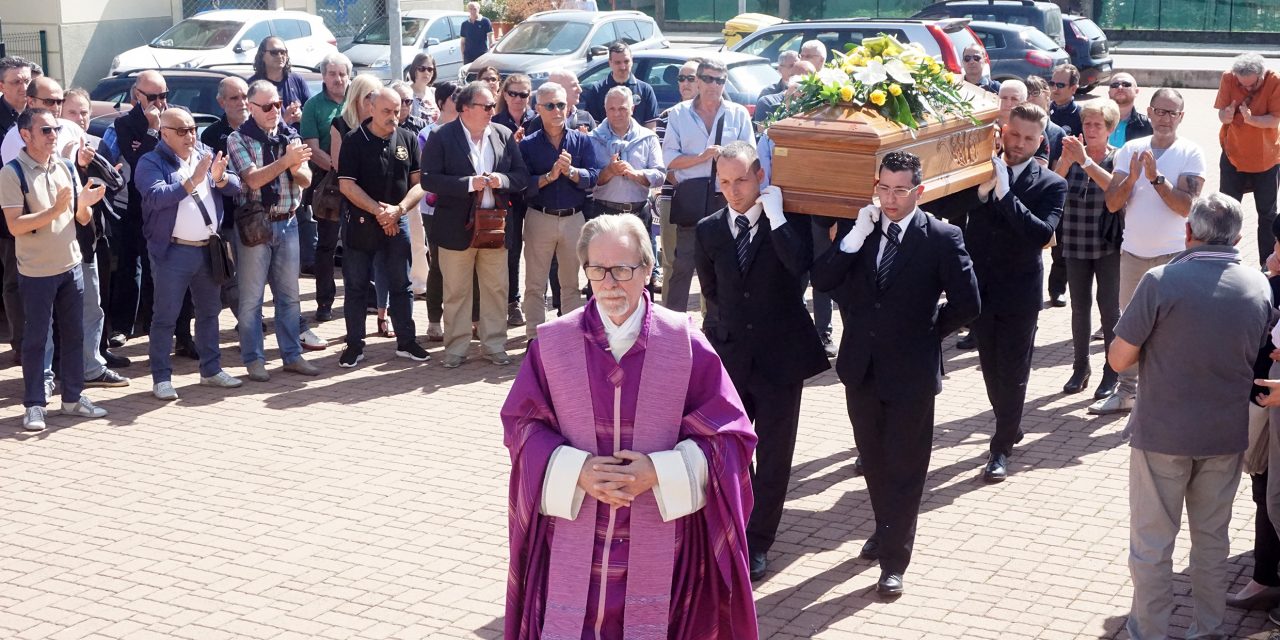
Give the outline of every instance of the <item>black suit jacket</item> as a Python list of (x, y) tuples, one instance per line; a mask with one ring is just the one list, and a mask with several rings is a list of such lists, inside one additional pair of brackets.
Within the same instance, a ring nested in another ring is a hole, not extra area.
[(735, 240), (729, 229), (729, 209), (724, 208), (698, 222), (696, 229), (695, 262), (702, 294), (708, 305), (703, 329), (737, 388), (743, 389), (754, 371), (776, 384), (797, 384), (829, 368), (817, 331), (804, 303), (805, 275), (812, 263), (812, 236), (807, 218), (800, 215), (787, 215), (788, 223), (776, 229), (771, 228), (768, 218), (762, 213), (749, 249), (746, 274), (738, 266)]
[[(470, 159), (466, 130), (459, 119), (442, 126), (428, 136), (420, 159), (422, 189), (437, 195), (433, 233), (433, 240), (441, 247), (451, 250), (467, 250), (474, 234), (467, 226), (474, 198), (469, 186), (471, 177), (479, 174)], [(510, 194), (523, 192), (529, 181), (527, 169), (510, 130), (500, 125), (491, 124), (488, 139), (494, 150), (495, 164), (492, 173), (500, 179), (501, 187), (494, 192), (497, 206), (509, 206)]]
[(1001, 313), (1037, 313), (1043, 303), (1043, 250), (1061, 221), (1068, 186), (1064, 178), (1032, 161), (1012, 185), (1005, 197), (996, 199), (993, 191), (991, 201), (984, 203), (978, 199), (976, 187), (939, 201), (939, 205), (969, 211), (964, 239), (973, 259), (985, 310)]
[[(875, 391), (880, 397), (904, 401), (926, 398), (941, 391), (941, 340), (978, 316), (981, 304), (977, 281), (959, 228), (918, 210), (903, 234), (901, 248), (886, 287), (882, 291), (876, 285), (877, 255), (884, 235), (879, 224), (856, 254), (840, 251), (840, 242), (849, 231), (852, 221), (844, 220), (838, 225), (837, 241), (813, 264), (812, 277), (816, 289), (829, 292), (840, 308), (844, 329), (836, 368), (841, 380), (847, 386), (862, 385), (869, 370), (874, 372)], [(946, 304), (938, 305), (941, 294), (945, 292)]]

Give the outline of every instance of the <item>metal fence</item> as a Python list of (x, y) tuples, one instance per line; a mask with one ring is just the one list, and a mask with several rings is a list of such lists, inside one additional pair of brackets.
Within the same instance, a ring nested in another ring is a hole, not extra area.
[(1098, 18), (1100, 26), (1107, 29), (1173, 31), (1252, 32), (1280, 33), (1280, 3), (1275, 0), (1102, 0)]
[(6, 31), (0, 22), (0, 54), (7, 56), (19, 56), (33, 62), (39, 63), (43, 69), (48, 70), (49, 68), (47, 31), (43, 30), (36, 31), (14, 32)]
[(368, 25), (376, 21), (386, 22), (386, 11), (385, 0), (316, 0), (316, 13), (323, 18), (326, 25), (334, 34), (340, 44), (347, 42)]

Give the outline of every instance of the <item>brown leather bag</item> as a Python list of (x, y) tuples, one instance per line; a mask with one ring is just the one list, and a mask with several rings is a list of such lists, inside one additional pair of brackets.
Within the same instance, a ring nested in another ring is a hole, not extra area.
[(483, 191), (475, 191), (471, 210), (466, 227), (474, 233), (469, 247), (480, 249), (499, 249), (505, 247), (505, 229), (508, 210), (505, 206), (505, 196), (495, 193), (495, 208), (484, 208), (480, 207)]

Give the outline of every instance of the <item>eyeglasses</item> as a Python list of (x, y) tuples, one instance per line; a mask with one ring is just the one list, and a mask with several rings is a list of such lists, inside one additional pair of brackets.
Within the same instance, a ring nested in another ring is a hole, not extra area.
[(487, 112), (493, 112), (497, 106), (497, 102), (483, 104), (475, 103), (469, 106), (472, 106), (481, 108)]
[(264, 112), (269, 113), (282, 106), (282, 101), (277, 101), (271, 102), (264, 104), (255, 103), (251, 101), (249, 103), (254, 105), (258, 107), (264, 111)]
[(1109, 84), (1111, 89), (1126, 88), (1130, 88), (1134, 86), (1132, 82), (1126, 81), (1115, 81)]
[(35, 99), (41, 102), (50, 107), (54, 107), (63, 105), (65, 100), (63, 99), (37, 97)]
[(713, 84), (724, 85), (728, 79), (722, 76), (714, 76), (703, 74), (697, 76), (702, 82), (710, 84), (715, 83)]
[(695, 75), (678, 75), (677, 78), (678, 83), (694, 82), (698, 77)]
[(980, 55), (966, 55), (962, 57), (964, 62), (979, 62), (983, 61), (983, 57)]
[(1050, 86), (1062, 89), (1072, 85), (1068, 83), (1062, 82), (1049, 81), (1047, 84)]
[(908, 198), (916, 190), (913, 188), (908, 188), (902, 187), (896, 188), (892, 188), (885, 185), (876, 185), (875, 190), (876, 194), (883, 198), (891, 194), (898, 199)]
[(519, 92), (510, 90), (506, 90), (506, 96), (517, 99), (528, 99), (532, 93), (528, 92)]
[(400, 100), (402, 106), (411, 106), (413, 102), (413, 98), (410, 98), (406, 99), (401, 99), (401, 102)]
[(1183, 111), (1166, 110), (1166, 109), (1151, 107), (1152, 113), (1155, 117), (1177, 117), (1182, 115)]
[(422, 66), (415, 67), (418, 72), (425, 72), (430, 71), (434, 73), (436, 71), (436, 67), (432, 66)]
[(162, 100), (167, 100), (169, 93), (167, 90), (159, 93), (147, 93), (139, 89), (138, 88), (137, 92), (151, 102)]
[(183, 127), (163, 126), (162, 128), (171, 130), (183, 137), (196, 134), (198, 128), (197, 126)]
[(539, 106), (549, 111), (564, 111), (567, 107), (567, 103), (563, 102), (551, 102), (547, 103), (539, 104)]
[(61, 132), (63, 127), (59, 125), (57, 126), (44, 126), (38, 127), (39, 132), (46, 136), (53, 134), (57, 134)]
[(275, 56), (288, 56), (288, 49), (271, 49), (264, 51), (268, 54)]
[(609, 267), (590, 265), (584, 265), (584, 271), (589, 281), (604, 281), (606, 274), (611, 275), (615, 281), (620, 282), (630, 281), (633, 278), (635, 270), (641, 267), (641, 265), (621, 265)]

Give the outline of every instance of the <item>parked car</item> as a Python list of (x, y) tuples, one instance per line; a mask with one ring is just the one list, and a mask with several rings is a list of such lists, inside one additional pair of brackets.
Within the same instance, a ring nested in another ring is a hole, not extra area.
[[(677, 79), (680, 69), (690, 57), (707, 54), (705, 50), (685, 49), (660, 49), (634, 52), (633, 57), (633, 74), (639, 79), (650, 84), (654, 89), (661, 111), (681, 101)], [(731, 101), (745, 106), (754, 115), (755, 104), (763, 89), (777, 82), (780, 76), (770, 61), (762, 57), (734, 52), (725, 52), (718, 55), (728, 68), (728, 79), (724, 95)], [(611, 70), (606, 57), (592, 62), (579, 76), (579, 83), (584, 86), (603, 80)]]
[(973, 21), (969, 25), (982, 41), (989, 59), (991, 79), (999, 81), (1015, 78), (1022, 79), (1032, 75), (1040, 76), (1048, 80), (1056, 66), (1069, 62), (1069, 54), (1046, 35), (1034, 27), (983, 21)]
[(607, 45), (617, 41), (627, 42), (634, 52), (666, 48), (669, 44), (652, 18), (638, 11), (612, 11), (590, 12), (571, 10), (538, 12), (514, 27), (488, 52), (459, 71), (459, 77), (463, 82), (474, 80), (478, 74), (475, 70), (490, 66), (497, 68), (504, 77), (511, 73), (523, 73), (530, 77), (535, 88), (545, 82), (551, 70), (566, 70), (576, 74), (597, 58), (607, 59)]
[(155, 68), (189, 68), (228, 63), (252, 63), (258, 45), (264, 38), (274, 35), (286, 41), (292, 64), (316, 67), (325, 54), (336, 50), (336, 39), (319, 17), (301, 11), (235, 10), (215, 10), (196, 15), (179, 22), (146, 45), (123, 52), (112, 61), (108, 72), (112, 75), (133, 70)]
[(1070, 57), (1070, 62), (1078, 68), (1081, 74), (1080, 91), (1087, 92), (1098, 86), (1109, 82), (1113, 72), (1113, 63), (1107, 36), (1099, 26), (1087, 17), (1066, 14), (1063, 18), (1063, 28), (1066, 42), (1065, 49)]
[(912, 18), (937, 19), (948, 17), (966, 17), (976, 20), (1031, 26), (1040, 30), (1059, 45), (1065, 47), (1061, 9), (1055, 3), (1039, 0), (942, 0), (926, 7), (915, 14)]
[(726, 21), (725, 26), (722, 31), (725, 38), (724, 48), (729, 49), (743, 38), (765, 26), (777, 24), (786, 21), (781, 18), (770, 15), (758, 13), (742, 13)]
[(765, 27), (749, 35), (732, 47), (732, 51), (761, 56), (775, 63), (780, 53), (787, 50), (799, 52), (802, 42), (815, 39), (824, 43), (828, 50), (828, 60), (833, 58), (833, 51), (844, 51), (848, 44), (858, 45), (865, 39), (883, 34), (894, 36), (902, 43), (919, 42), (928, 54), (942, 62), (947, 69), (955, 73), (962, 73), (960, 62), (964, 48), (980, 41), (968, 27), (968, 19), (922, 20), (877, 19), (855, 18), (857, 19), (787, 22)]
[(436, 77), (440, 79), (450, 79), (456, 76), (462, 63), (461, 26), (468, 18), (468, 13), (461, 11), (437, 10), (413, 10), (402, 14), (402, 69), (394, 72), (389, 67), (390, 50), (387, 20), (368, 24), (347, 46), (340, 48), (352, 61), (355, 73), (371, 73), (381, 78), (393, 80), (402, 78), (405, 70), (419, 52), (425, 52), (433, 56), (437, 68)]

